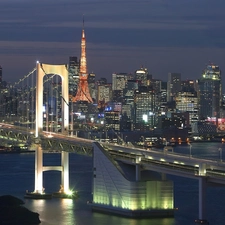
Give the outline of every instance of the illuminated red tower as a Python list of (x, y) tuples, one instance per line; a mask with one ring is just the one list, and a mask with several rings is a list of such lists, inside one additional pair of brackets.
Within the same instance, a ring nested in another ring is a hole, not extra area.
[(81, 57), (80, 61), (79, 78), (79, 83), (77, 93), (75, 97), (73, 98), (73, 102), (84, 101), (86, 101), (90, 103), (93, 103), (93, 101), (90, 95), (90, 94), (88, 86), (88, 80), (87, 82), (88, 77), (87, 70), (86, 53), (86, 42), (84, 28), (84, 22), (83, 25), (81, 42)]

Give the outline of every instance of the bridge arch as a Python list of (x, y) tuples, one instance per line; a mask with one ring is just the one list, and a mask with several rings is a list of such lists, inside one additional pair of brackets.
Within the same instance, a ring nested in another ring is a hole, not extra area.
[(68, 75), (67, 64), (56, 65), (50, 64), (46, 64), (38, 62), (37, 61), (36, 67), (37, 71), (36, 82), (36, 125), (35, 136), (38, 137), (40, 132), (43, 130), (43, 79), (45, 75), (50, 74), (56, 74), (60, 76), (62, 80), (62, 98), (63, 96), (62, 103), (62, 132), (68, 131), (69, 119), (69, 108), (67, 104), (69, 103), (68, 82)]

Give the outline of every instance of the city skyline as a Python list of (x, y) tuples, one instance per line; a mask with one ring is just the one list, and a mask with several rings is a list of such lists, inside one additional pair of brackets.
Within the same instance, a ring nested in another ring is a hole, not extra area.
[(225, 14), (223, 14), (224, 2), (220, 0), (213, 1), (193, 0), (181, 2), (177, 0), (171, 2), (154, 0), (150, 1), (106, 1), (94, 0), (74, 1), (70, 0), (62, 1), (49, 0), (44, 3), (40, 2), (23, 0), (19, 1), (13, 0), (9, 1), (3, 0), (0, 4), (2, 19), (0, 23), (1, 34), (0, 39), (0, 64), (3, 69), (3, 80), (14, 82), (34, 69), (36, 60), (46, 63), (62, 64), (69, 62), (69, 56), (75, 56), (80, 57), (80, 39), (82, 28), (82, 20), (83, 14), (85, 19), (85, 29), (87, 45), (87, 65), (89, 73), (94, 72), (98, 78), (105, 77), (110, 81), (113, 73), (133, 73), (142, 66), (147, 68), (154, 78), (167, 81), (169, 72), (180, 72), (183, 80), (200, 78), (202, 71), (209, 62), (218, 64), (223, 73), (225, 52), (224, 29)]

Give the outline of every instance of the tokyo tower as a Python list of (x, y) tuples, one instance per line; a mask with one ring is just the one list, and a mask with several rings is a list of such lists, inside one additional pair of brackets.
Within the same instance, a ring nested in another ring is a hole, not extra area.
[(86, 51), (86, 42), (84, 28), (84, 22), (83, 20), (83, 25), (81, 43), (81, 56), (80, 60), (79, 79), (79, 83), (77, 93), (75, 97), (73, 97), (73, 102), (83, 101), (87, 101), (89, 103), (93, 103), (93, 101), (90, 95), (89, 89), (88, 86), (88, 80), (87, 82), (88, 77), (87, 70)]

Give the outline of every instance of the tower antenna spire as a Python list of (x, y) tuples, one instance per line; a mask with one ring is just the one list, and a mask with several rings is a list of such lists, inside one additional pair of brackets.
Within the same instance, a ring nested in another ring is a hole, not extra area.
[(83, 15), (83, 30), (84, 28), (84, 13)]
[(87, 69), (86, 50), (86, 41), (84, 27), (84, 16), (83, 18), (83, 25), (81, 41), (81, 54), (80, 61), (79, 76), (79, 80), (78, 89), (76, 95), (73, 99), (73, 102), (83, 101), (87, 101), (89, 103), (93, 103), (93, 101), (90, 94), (88, 86), (88, 74)]

